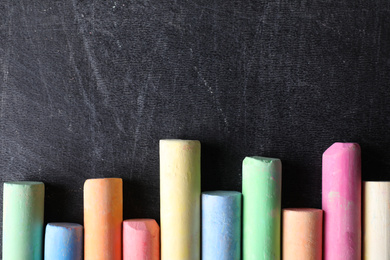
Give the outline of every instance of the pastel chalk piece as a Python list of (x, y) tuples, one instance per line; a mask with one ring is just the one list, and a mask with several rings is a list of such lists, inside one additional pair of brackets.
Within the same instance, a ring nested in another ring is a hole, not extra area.
[(390, 182), (363, 182), (363, 234), (363, 259), (366, 260), (378, 260), (376, 259), (390, 260), (390, 186)]
[(239, 260), (241, 256), (241, 207), (242, 195), (240, 192), (232, 191), (211, 191), (202, 193), (202, 260)]
[(157, 223), (154, 219), (132, 219), (123, 221), (123, 260), (160, 260), (160, 229)]
[(160, 187), (161, 255), (161, 260), (200, 260), (200, 199), (201, 193), (200, 185), (201, 181), (200, 166), (200, 160), (201, 146), (199, 141), (191, 140), (160, 140)]
[(324, 152), (322, 159), (322, 208), (324, 211), (324, 252), (323, 256), (325, 260), (361, 260), (361, 153), (360, 146), (355, 143), (335, 143)]
[(47, 260), (83, 260), (83, 226), (78, 224), (72, 223), (48, 223), (46, 226), (45, 236), (44, 259)]
[(321, 209), (301, 208), (291, 208), (287, 209), (283, 209), (282, 214), (283, 230), (282, 235), (282, 260), (300, 260), (304, 259), (309, 260), (322, 260), (322, 238), (323, 212)]
[(23, 181), (19, 182), (5, 182), (3, 188), (3, 222), (2, 255), (2, 260), (41, 260), (43, 255), (43, 233), (44, 211), (44, 200), (45, 188), (43, 182), (28, 182)]
[(118, 178), (104, 178), (100, 179), (87, 179), (84, 185), (84, 260), (122, 260), (122, 232), (123, 210), (123, 188), (122, 179)]
[(247, 157), (243, 160), (242, 181), (243, 205), (243, 260), (279, 260), (281, 252), (281, 195), (282, 171), (282, 165), (279, 159), (255, 156), (253, 157)]

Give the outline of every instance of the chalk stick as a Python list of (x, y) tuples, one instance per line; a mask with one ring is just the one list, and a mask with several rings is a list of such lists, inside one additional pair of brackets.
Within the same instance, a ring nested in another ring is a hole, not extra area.
[(283, 260), (322, 260), (322, 236), (323, 212), (321, 209), (301, 208), (291, 208), (282, 210), (283, 227), (282, 244)]
[(123, 260), (160, 260), (160, 229), (157, 223), (154, 219), (132, 219), (123, 221)]
[(361, 260), (361, 155), (360, 146), (355, 143), (335, 143), (324, 152), (322, 159), (322, 208), (324, 212), (324, 260)]
[(268, 259), (279, 260), (281, 248), (280, 232), (281, 220), (281, 197), (282, 165), (279, 159), (255, 156), (253, 157), (246, 157), (243, 161), (242, 194), (243, 192), (243, 256), (244, 260), (262, 260)]
[(3, 235), (2, 260), (41, 260), (43, 255), (43, 232), (44, 210), (44, 184), (41, 182), (25, 182), (5, 182), (3, 188)]
[(390, 182), (364, 182), (363, 185), (364, 194), (363, 199), (363, 253), (364, 254), (363, 259), (368, 260), (375, 260), (379, 259), (384, 260), (390, 260)]
[(200, 171), (200, 156), (201, 146), (199, 141), (191, 140), (160, 140), (160, 204), (161, 226), (161, 260), (200, 260), (200, 182), (201, 178)]
[(241, 207), (242, 195), (240, 192), (232, 191), (211, 191), (202, 193), (202, 260), (239, 260), (241, 253)]
[(121, 260), (122, 256), (122, 233), (123, 207), (123, 202), (122, 179), (118, 178), (103, 178), (101, 179), (87, 179), (84, 185), (84, 230), (85, 234), (84, 247), (84, 254), (85, 260)]
[(78, 224), (72, 223), (48, 223), (46, 226), (45, 236), (44, 259), (47, 260), (83, 260), (83, 226)]

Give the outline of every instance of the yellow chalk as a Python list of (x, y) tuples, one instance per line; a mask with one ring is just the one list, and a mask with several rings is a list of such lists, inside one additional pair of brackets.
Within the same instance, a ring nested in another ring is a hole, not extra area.
[(161, 260), (200, 260), (200, 156), (200, 142), (189, 140), (160, 140), (160, 172), (161, 238)]

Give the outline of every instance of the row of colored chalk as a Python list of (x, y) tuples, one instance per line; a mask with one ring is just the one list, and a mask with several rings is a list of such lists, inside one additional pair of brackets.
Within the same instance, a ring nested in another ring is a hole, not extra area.
[[(135, 219), (123, 221), (123, 259), (133, 259), (137, 260), (146, 259), (155, 260), (159, 259), (160, 254), (159, 251), (159, 227), (156, 221), (152, 219)], [(80, 224), (66, 223), (50, 223), (46, 225), (44, 252), (44, 258), (50, 260), (79, 260), (83, 259), (83, 228)], [(104, 254), (100, 248), (100, 242), (94, 250), (98, 250), (92, 255), (90, 254), (88, 258), (93, 259), (118, 259), (120, 256), (115, 257), (114, 253), (120, 254), (117, 249), (113, 248)], [(106, 237), (104, 241), (108, 242), (116, 239), (115, 237)]]
[[(16, 183), (5, 183), (5, 201), (12, 202), (8, 196), (15, 199), (20, 203), (4, 204), (4, 230), (3, 259), (41, 259), (40, 254), (43, 218), (43, 183), (33, 182), (20, 182)], [(121, 249), (121, 232), (116, 229), (115, 221), (111, 217), (117, 215), (116, 211), (121, 211), (120, 199), (121, 179), (94, 179), (87, 181), (85, 186), (86, 238), (86, 259), (120, 259)], [(232, 191), (216, 191), (214, 192), (203, 192), (202, 197), (203, 208), (202, 213), (203, 229), (203, 259), (240, 259), (241, 218), (241, 193)], [(123, 221), (123, 259), (148, 259), (155, 260), (159, 259), (159, 228), (154, 220), (140, 219)], [(83, 228), (80, 224), (64, 223), (49, 223), (46, 227), (44, 253), (45, 259), (61, 260), (70, 259), (82, 259), (83, 245)], [(286, 210), (284, 219), (292, 237), (285, 236), (286, 241), (285, 250), (294, 252), (293, 245), (289, 240), (294, 241), (299, 232), (304, 232), (303, 237), (313, 231), (310, 226), (312, 219), (310, 213), (302, 215), (295, 210)], [(313, 225), (314, 229), (321, 227), (320, 215), (315, 213)], [(107, 203), (94, 203), (98, 201)], [(23, 233), (27, 231), (31, 232), (29, 234)], [(16, 212), (21, 209), (24, 212)], [(306, 231), (305, 226), (309, 227)], [(100, 208), (95, 207), (98, 204)], [(315, 241), (319, 239), (311, 239)]]
[[(322, 209), (286, 209), (281, 213), (281, 197), (282, 165), (279, 159), (254, 156), (244, 158), (242, 171), (243, 231), (240, 236), (240, 195), (232, 192), (212, 192), (203, 194), (202, 227), (202, 259), (240, 259), (240, 240), (242, 236), (242, 254), (244, 260), (250, 260), (287, 259), (292, 260), (298, 259), (361, 260), (362, 237), (361, 204), (362, 199), (361, 184), (361, 147), (355, 143), (335, 143), (324, 152), (322, 164)], [(161, 260), (198, 260), (200, 256), (200, 145), (199, 141), (179, 140), (160, 140), (160, 188), (161, 210)], [(366, 182), (366, 187), (364, 219), (364, 259), (390, 259), (390, 221), (390, 183)]]
[[(116, 178), (108, 178), (104, 179), (90, 179), (85, 182), (84, 189), (84, 227), (78, 224), (70, 223), (47, 223), (44, 239), (44, 259), (51, 260), (83, 260), (83, 248), (85, 259), (122, 259), (122, 240), (123, 242), (123, 259), (145, 259), (156, 260), (160, 258), (159, 227), (156, 221), (151, 219), (138, 219), (122, 221), (122, 179)], [(3, 227), (3, 243), (2, 260), (9, 260), (42, 259), (44, 207), (44, 184), (40, 182), (8, 182), (4, 184)]]
[[(242, 193), (231, 191), (200, 192), (200, 142), (189, 140), (160, 140), (161, 260), (168, 260), (217, 259), (240, 259), (241, 253), (244, 260), (281, 259), (321, 259), (330, 260), (347, 259), (356, 260), (361, 258), (361, 164), (359, 144), (335, 143), (323, 155), (322, 209), (281, 209), (282, 166), (280, 159), (254, 156), (244, 158), (242, 172)], [(157, 223), (153, 220), (139, 220), (123, 221), (123, 204), (122, 179), (116, 178), (88, 179), (84, 185), (84, 242), (81, 225), (66, 223), (49, 223), (46, 228), (45, 243), (45, 259), (76, 259), (84, 249), (84, 259), (122, 259), (160, 259), (160, 235)], [(41, 259), (43, 224), (44, 184), (39, 182), (13, 182), (4, 184), (3, 233), (3, 259)], [(379, 183), (367, 182), (365, 197), (364, 253), (365, 259), (390, 259), (386, 249), (390, 244), (390, 206), (390, 183)]]
[[(146, 259), (155, 260), (159, 259), (160, 254), (159, 233), (159, 227), (156, 221), (152, 219), (135, 219), (123, 221), (123, 259), (128, 259), (141, 260)], [(80, 224), (66, 223), (50, 223), (46, 225), (44, 252), (44, 259), (51, 260), (83, 260), (83, 228)], [(107, 251), (102, 252), (101, 247), (105, 245), (99, 242), (95, 247), (95, 253), (86, 255), (86, 259), (121, 259), (121, 254), (120, 249), (114, 247)], [(114, 237), (105, 237), (106, 244), (119, 239)], [(121, 242), (120, 247), (122, 248)]]

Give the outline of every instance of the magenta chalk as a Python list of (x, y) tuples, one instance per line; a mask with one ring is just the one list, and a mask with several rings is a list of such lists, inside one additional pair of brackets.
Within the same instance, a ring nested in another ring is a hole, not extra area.
[(361, 260), (361, 153), (360, 146), (355, 143), (335, 143), (324, 152), (322, 164), (322, 207), (324, 211), (324, 260)]

